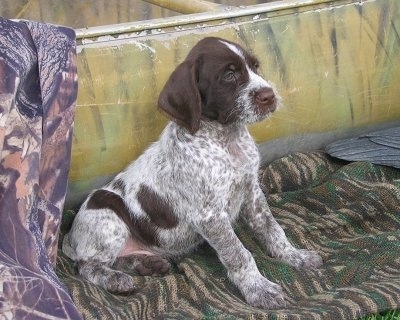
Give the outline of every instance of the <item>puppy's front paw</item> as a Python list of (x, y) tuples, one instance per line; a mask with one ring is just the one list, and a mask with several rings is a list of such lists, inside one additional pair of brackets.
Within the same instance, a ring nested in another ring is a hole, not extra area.
[(292, 250), (283, 257), (283, 260), (289, 264), (297, 268), (307, 268), (312, 269), (320, 267), (323, 263), (323, 261), (320, 255), (315, 251), (306, 250), (302, 249), (295, 249), (293, 250)]
[(248, 304), (255, 307), (266, 309), (276, 309), (285, 307), (284, 293), (280, 285), (276, 284), (261, 276), (252, 279), (251, 283), (247, 284), (240, 288), (245, 299)]

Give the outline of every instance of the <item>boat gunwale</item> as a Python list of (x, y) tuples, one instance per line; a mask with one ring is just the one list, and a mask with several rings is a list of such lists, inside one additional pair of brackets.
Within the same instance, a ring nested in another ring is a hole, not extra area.
[(269, 13), (276, 13), (278, 16), (280, 12), (287, 12), (287, 10), (298, 10), (302, 8), (310, 10), (314, 9), (329, 8), (350, 4), (363, 4), (372, 0), (283, 0), (243, 7), (230, 7), (219, 10), (207, 12), (191, 14), (187, 14), (170, 17), (107, 25), (90, 27), (75, 29), (76, 39), (80, 40), (106, 36), (117, 36), (121, 34), (131, 33), (135, 33), (139, 34), (144, 31), (157, 29), (158, 30), (171, 27), (181, 27), (188, 25), (199, 24), (219, 20), (233, 19), (248, 16), (252, 16)]

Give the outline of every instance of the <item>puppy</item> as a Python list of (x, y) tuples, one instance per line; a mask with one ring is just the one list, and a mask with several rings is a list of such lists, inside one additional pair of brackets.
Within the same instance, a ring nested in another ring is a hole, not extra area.
[(153, 144), (135, 161), (103, 188), (93, 191), (84, 202), (63, 242), (63, 252), (76, 262), (81, 277), (114, 293), (125, 293), (135, 291), (132, 277), (123, 271), (131, 270), (141, 275), (161, 275), (167, 273), (170, 265), (166, 259), (189, 252), (205, 240), (214, 248), (230, 279), (239, 289), (249, 305), (266, 309), (284, 307), (284, 296), (281, 287), (261, 275), (252, 256), (237, 237), (231, 225), (241, 213), (269, 255), (296, 267), (314, 268), (322, 265), (322, 259), (316, 252), (297, 249), (290, 244), (281, 228), (272, 216), (265, 197), (258, 184), (259, 153), (245, 125), (264, 119), (280, 105), (280, 99), (273, 85), (258, 75), (258, 60), (240, 46), (229, 41), (213, 37), (203, 39), (194, 46), (186, 58), (171, 75), (160, 94), (158, 105), (173, 121), (169, 122), (157, 142)]

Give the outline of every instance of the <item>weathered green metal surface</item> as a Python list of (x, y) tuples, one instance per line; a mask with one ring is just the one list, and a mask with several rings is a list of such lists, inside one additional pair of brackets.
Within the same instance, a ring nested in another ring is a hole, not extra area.
[(189, 1), (185, 0), (142, 0), (154, 4), (158, 6), (166, 8), (173, 11), (185, 14), (189, 14), (217, 10), (221, 9), (222, 5), (215, 3), (211, 1), (203, 0), (193, 0)]
[[(0, 0), (0, 16), (7, 18), (33, 20), (69, 26), (75, 28), (81, 28), (114, 24), (150, 19), (170, 17), (178, 15), (178, 12), (173, 11), (156, 5), (152, 5), (142, 0), (62, 0)], [(208, 0), (208, 1), (230, 6), (251, 5), (261, 2), (268, 2), (274, 0), (218, 0), (214, 1)], [(186, 10), (190, 10), (190, 6), (193, 2), (196, 6), (196, 10), (200, 8), (197, 4), (205, 0), (187, 0)], [(157, 0), (161, 2), (171, 2), (166, 0)], [(185, 2), (182, 0), (174, 0), (174, 2)], [(207, 5), (202, 7), (207, 10)], [(149, 0), (149, 2), (155, 2), (155, 0)], [(182, 6), (175, 8), (182, 9)]]
[(200, 39), (206, 36), (218, 36), (237, 42), (250, 49), (261, 59), (261, 73), (275, 83), (284, 99), (284, 106), (269, 119), (251, 127), (251, 132), (258, 142), (283, 141), (288, 138), (297, 137), (306, 145), (308, 137), (320, 134), (328, 140), (342, 131), (353, 130), (400, 120), (400, 60), (400, 2), (395, 0), (335, 1), (310, 1), (286, 1), (249, 7), (211, 16), (207, 13), (153, 21), (143, 23), (79, 30), (80, 43), (78, 47), (79, 89), (70, 178), (70, 203), (74, 203), (89, 190), (123, 168), (157, 138), (167, 121), (157, 110), (156, 103), (159, 92), (174, 67), (183, 60), (190, 48)]
[(96, 26), (148, 19), (167, 17), (178, 14), (169, 10), (138, 0), (66, 0), (62, 1), (48, 0), (0, 0), (0, 16), (8, 18), (32, 20), (40, 21), (68, 26), (75, 28), (83, 28), (89, 26)]

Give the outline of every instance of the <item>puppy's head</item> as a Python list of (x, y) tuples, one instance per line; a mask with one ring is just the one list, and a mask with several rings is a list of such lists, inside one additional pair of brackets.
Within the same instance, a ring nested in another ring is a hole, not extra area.
[(280, 99), (272, 85), (257, 74), (258, 60), (238, 45), (223, 39), (210, 37), (202, 39), (192, 49), (186, 58), (175, 70), (171, 75), (160, 94), (158, 104), (160, 109), (162, 110), (180, 125), (185, 127), (193, 134), (199, 129), (201, 118), (215, 120), (223, 124), (240, 123), (251, 123), (261, 120), (278, 107)]

